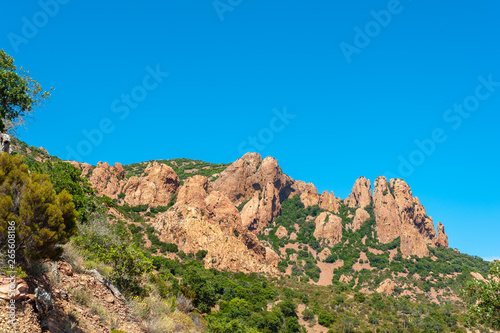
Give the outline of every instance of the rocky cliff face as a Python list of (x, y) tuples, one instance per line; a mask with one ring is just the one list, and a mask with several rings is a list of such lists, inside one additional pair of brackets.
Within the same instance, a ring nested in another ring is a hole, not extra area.
[(178, 199), (175, 205), (169, 210), (155, 219), (153, 225), (160, 233), (160, 239), (165, 242), (178, 244), (180, 250), (189, 253), (195, 253), (201, 250), (208, 251), (205, 261), (205, 267), (238, 272), (263, 272), (277, 275), (276, 267), (279, 261), (279, 257), (273, 250), (262, 245), (254, 234), (250, 232), (243, 226), (240, 214), (234, 204), (225, 193), (217, 190), (207, 193), (208, 181), (204, 176), (196, 176), (188, 179), (179, 190)]
[(375, 180), (374, 187), (374, 193), (373, 197), (374, 205), (374, 213), (376, 221), (376, 231), (379, 242), (388, 243), (400, 236), (401, 230), (401, 221), (395, 199), (390, 190), (389, 185), (385, 177), (381, 176)]
[(370, 181), (364, 177), (361, 177), (356, 180), (351, 193), (344, 201), (345, 205), (352, 208), (357, 207), (363, 208), (369, 205), (372, 201), (372, 197)]
[(99, 162), (94, 169), (88, 164), (71, 161), (71, 163), (82, 171), (82, 176), (87, 176), (91, 173), (88, 178), (93, 188), (97, 190), (97, 194), (101, 196), (105, 195), (113, 199), (117, 199), (121, 192), (125, 195), (124, 201), (131, 206), (144, 205), (146, 204), (153, 207), (160, 205), (166, 206), (169, 202), (172, 194), (177, 191), (179, 184), (179, 178), (172, 168), (166, 165), (155, 162), (149, 164), (145, 171), (144, 176), (140, 177), (133, 176), (128, 179), (124, 178), (124, 170), (120, 162), (111, 167), (107, 162)]
[(145, 171), (145, 176), (141, 177), (132, 176), (122, 188), (121, 190), (125, 195), (125, 202), (132, 206), (148, 204), (151, 206), (155, 207), (159, 205), (166, 206), (170, 201), (171, 195), (176, 192), (179, 185), (179, 178), (172, 168), (164, 164), (160, 164), (156, 162), (148, 165)]
[(255, 153), (247, 153), (222, 172), (217, 180), (210, 184), (210, 191), (217, 190), (226, 194), (229, 199), (237, 206), (245, 203), (241, 213), (242, 223), (248, 229), (256, 233), (260, 232), (280, 214), (281, 208), (281, 202), (287, 197), (292, 190), (293, 180), (288, 176), (283, 173), (276, 159), (268, 157), (263, 160), (259, 154)]
[(319, 207), (326, 210), (337, 213), (339, 212), (341, 199), (336, 197), (335, 197), (333, 192), (324, 191), (321, 195), (319, 199)]
[(314, 237), (319, 240), (323, 240), (330, 246), (334, 245), (341, 241), (342, 237), (342, 220), (340, 217), (329, 212), (321, 212), (315, 220), (316, 226), (314, 234)]
[(219, 178), (210, 185), (211, 190), (218, 190), (225, 193), (236, 205), (248, 200), (254, 195), (255, 191), (261, 191), (270, 183), (275, 188), (282, 198), (286, 196), (292, 183), (292, 179), (283, 173), (276, 159), (269, 157), (263, 160), (261, 156), (257, 153), (247, 153), (232, 164), (220, 174)]
[(414, 197), (410, 188), (402, 179), (391, 179), (389, 185), (385, 177), (378, 177), (375, 182), (374, 195), (374, 212), (376, 220), (376, 229), (379, 242), (388, 243), (400, 236), (401, 241), (401, 251), (404, 256), (417, 255), (420, 257), (430, 255), (426, 245), (437, 246), (438, 242), (432, 219), (426, 213), (425, 209), (420, 203), (418, 198)]

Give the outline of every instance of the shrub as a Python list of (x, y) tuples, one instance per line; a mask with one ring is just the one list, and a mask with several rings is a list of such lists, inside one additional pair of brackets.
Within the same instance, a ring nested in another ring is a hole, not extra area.
[(311, 309), (307, 309), (307, 307), (302, 313), (303, 319), (307, 321), (314, 319), (314, 313)]
[(81, 226), (78, 235), (74, 237), (73, 241), (81, 250), (86, 259), (104, 263), (113, 267), (112, 276), (113, 283), (123, 292), (133, 295), (145, 295), (146, 291), (140, 284), (143, 275), (152, 271), (153, 266), (152, 259), (146, 257), (144, 253), (127, 239), (123, 238), (116, 234), (107, 221), (97, 218)]
[(19, 261), (27, 263), (31, 260), (46, 258), (57, 260), (62, 253), (61, 245), (67, 242), (71, 236), (75, 234), (77, 227), (76, 219), (78, 214), (72, 201), (72, 196), (64, 189), (57, 195), (47, 175), (34, 172), (28, 174), (28, 169), (20, 157), (2, 153), (0, 159), (0, 250), (7, 252), (9, 233), (15, 230), (15, 251)]
[(333, 315), (328, 312), (324, 310), (323, 310), (319, 312), (318, 317), (318, 323), (323, 326), (325, 327), (329, 327), (334, 323), (335, 319)]

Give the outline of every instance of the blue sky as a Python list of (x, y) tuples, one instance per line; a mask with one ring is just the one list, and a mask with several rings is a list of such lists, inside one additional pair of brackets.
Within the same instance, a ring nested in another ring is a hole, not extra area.
[(407, 181), (435, 221), (444, 223), (452, 246), (464, 252), (488, 258), (499, 257), (500, 214), (499, 147), (500, 93), (499, 2), (490, 1), (468, 4), (449, 1), (433, 2), (429, 0), (373, 1), (267, 1), (259, 0), (103, 2), (97, 1), (46, 0), (42, 1), (5, 2), (0, 13), (0, 46), (45, 87), (55, 87), (50, 103), (35, 113), (36, 121), (19, 133), (20, 138), (31, 145), (44, 147), (52, 154), (94, 164), (100, 161), (129, 163), (152, 159), (185, 157), (215, 162), (232, 162), (248, 150), (277, 158), (284, 171), (294, 178), (314, 183), (319, 191), (332, 190), (342, 198), (347, 196), (356, 178), (364, 176), (374, 180), (378, 175), (397, 176)]

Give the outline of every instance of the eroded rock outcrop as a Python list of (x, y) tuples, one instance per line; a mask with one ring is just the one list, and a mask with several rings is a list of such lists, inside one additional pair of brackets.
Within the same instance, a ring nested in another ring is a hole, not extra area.
[(68, 161), (73, 165), (82, 171), (81, 176), (88, 177), (90, 183), (99, 196), (105, 195), (116, 200), (121, 193), (125, 194), (124, 201), (131, 206), (143, 205), (146, 204), (153, 207), (160, 205), (168, 205), (172, 194), (176, 192), (179, 186), (179, 178), (173, 169), (166, 165), (155, 162), (148, 164), (142, 177), (133, 176), (128, 179), (125, 178), (125, 173), (122, 164), (116, 162), (114, 166), (110, 166), (107, 162), (100, 162), (93, 168), (90, 164)]
[(261, 191), (270, 183), (275, 187), (278, 193), (285, 192), (286, 188), (290, 187), (292, 183), (291, 178), (284, 174), (278, 164), (277, 160), (271, 157), (266, 157), (263, 161), (261, 156), (257, 153), (248, 153), (233, 163), (220, 174), (219, 178), (210, 185), (210, 190), (218, 190), (223, 192), (237, 205), (251, 198), (255, 191)]
[(315, 186), (311, 183), (307, 183), (306, 185), (305, 183), (304, 189), (305, 190), (301, 191), (300, 198), (305, 207), (313, 206), (319, 204), (319, 195), (317, 190)]
[(437, 225), (438, 233), (438, 246), (445, 248), (448, 248), (449, 246), (448, 241), (448, 237), (446, 233), (445, 232), (444, 225), (440, 222), (438, 222), (438, 227)]
[(258, 191), (254, 192), (253, 196), (247, 204), (246, 203), (241, 212), (242, 223), (247, 229), (256, 233), (259, 233), (276, 218), (278, 217), (281, 210), (281, 205), (278, 191), (272, 183), (268, 183), (262, 192)]
[(418, 198), (414, 197), (410, 188), (407, 183), (400, 179), (391, 179), (388, 184), (386, 178), (381, 176), (376, 179), (374, 186), (374, 212), (376, 220), (376, 230), (379, 241), (383, 243), (388, 243), (400, 236), (401, 244), (401, 249), (403, 256), (417, 255), (418, 257), (429, 256), (428, 245), (434, 246), (438, 245), (438, 241), (432, 219), (426, 213), (425, 209), (420, 203)]
[[(96, 167), (92, 170), (92, 174), (89, 178), (89, 182), (91, 183), (93, 188), (97, 190), (97, 194), (101, 196), (105, 195), (111, 198), (116, 198), (121, 191), (121, 187), (125, 184), (123, 168), (121, 164), (116, 162), (114, 166), (110, 166), (107, 162), (99, 162)], [(82, 164), (83, 169), (82, 174), (89, 166)]]
[(413, 197), (410, 187), (401, 179), (391, 179), (390, 183), (398, 209), (399, 214), (401, 221), (401, 251), (403, 256), (416, 255), (421, 257), (430, 255), (426, 244), (435, 246), (437, 239), (432, 219), (426, 215), (425, 209), (420, 203), (418, 199)]
[(241, 212), (242, 222), (244, 226), (255, 233), (259, 233), (277, 217), (279, 216), (281, 209), (281, 202), (290, 194), (293, 181), (290, 177), (284, 174), (278, 164), (277, 160), (271, 157), (267, 157), (263, 160), (259, 154), (255, 153), (247, 153), (222, 172), (217, 180), (210, 184), (209, 191), (219, 191), (225, 193), (232, 202), (236, 206), (248, 201), (244, 206)]
[(361, 177), (356, 180), (350, 195), (343, 201), (347, 206), (353, 208), (357, 207), (364, 208), (369, 205), (372, 201), (372, 197), (370, 181), (364, 177)]
[[(234, 203), (224, 192), (217, 190), (207, 191), (209, 186), (207, 177), (198, 175), (187, 179), (178, 191), (177, 201), (171, 209), (157, 217), (153, 225), (160, 233), (160, 239), (166, 242), (178, 244), (179, 249), (187, 253), (195, 253), (200, 250), (208, 251), (204, 266), (208, 268), (227, 269), (233, 271), (277, 273), (276, 268), (280, 258), (271, 248), (266, 248), (248, 228), (242, 224), (242, 219), (239, 212)], [(260, 192), (256, 192), (257, 206), (260, 202), (259, 197)]]
[(342, 220), (339, 216), (332, 214), (329, 212), (323, 212), (315, 218), (316, 228), (314, 233), (314, 237), (319, 240), (323, 240), (330, 246), (334, 245), (341, 241), (342, 237)]
[(288, 232), (286, 228), (282, 226), (279, 226), (275, 234), (279, 239), (281, 239), (288, 236)]
[(340, 199), (335, 197), (333, 192), (324, 191), (321, 195), (319, 199), (319, 207), (326, 210), (333, 212), (338, 213), (340, 208)]
[(173, 169), (169, 166), (155, 162), (148, 165), (145, 170), (145, 176), (140, 177), (132, 176), (123, 187), (122, 191), (125, 195), (125, 201), (131, 206), (146, 204), (153, 207), (160, 205), (166, 206), (170, 201), (171, 195), (175, 193), (179, 186), (179, 178)]
[(374, 181), (374, 192), (373, 196), (374, 206), (374, 213), (376, 221), (376, 231), (378, 239), (381, 243), (388, 243), (400, 236), (401, 230), (401, 220), (399, 216), (396, 202), (389, 188), (389, 185), (385, 177), (381, 176)]
[(352, 230), (357, 231), (355, 230), (359, 230), (365, 221), (369, 218), (370, 218), (370, 214), (365, 210), (361, 208), (358, 208), (353, 219), (352, 226)]
[(205, 267), (244, 273), (259, 272), (277, 274), (276, 267), (280, 257), (271, 249), (265, 247), (257, 240), (256, 236), (246, 230), (242, 227), (238, 212), (229, 198), (223, 192), (215, 191), (205, 198), (206, 207), (202, 209), (188, 204), (182, 204), (176, 203), (173, 208), (157, 217), (153, 224), (154, 228), (160, 232), (160, 240), (178, 245), (179, 249), (187, 253), (195, 253), (201, 250), (206, 250)]

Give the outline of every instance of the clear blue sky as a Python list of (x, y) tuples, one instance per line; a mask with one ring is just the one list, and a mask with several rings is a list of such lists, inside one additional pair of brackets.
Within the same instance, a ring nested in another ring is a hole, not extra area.
[[(67, 158), (69, 149), (77, 152), (73, 159), (94, 164), (100, 161), (129, 163), (152, 159), (185, 157), (214, 162), (232, 162), (247, 150), (277, 157), (284, 171), (294, 178), (314, 183), (320, 191), (333, 190), (338, 197), (346, 198), (357, 176), (366, 176), (373, 181), (379, 174), (404, 177), (436, 222), (444, 222), (452, 247), (487, 258), (500, 257), (500, 178), (498, 173), (500, 137), (500, 28), (498, 24), (499, 2), (483, 1), (469, 4), (446, 1), (415, 0), (395, 1), (248, 1), (228, 0), (214, 1), (123, 1), (117, 2), (52, 0), (28, 1), (4, 2), (0, 15), (0, 46), (46, 87), (55, 87), (50, 103), (36, 113), (36, 122), (18, 134), (29, 145), (45, 147), (52, 154)], [(285, 122), (275, 117), (285, 109), (290, 116)], [(83, 131), (93, 134), (93, 143), (86, 138)], [(425, 143), (420, 149), (415, 140)]]

